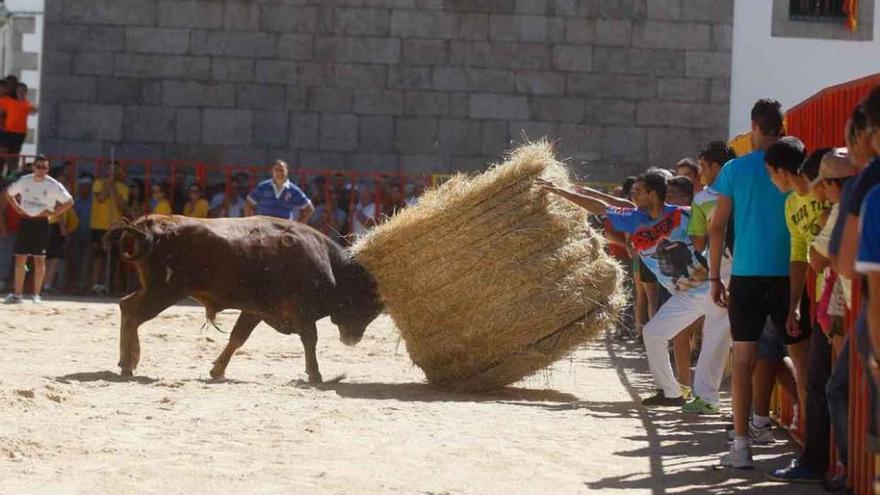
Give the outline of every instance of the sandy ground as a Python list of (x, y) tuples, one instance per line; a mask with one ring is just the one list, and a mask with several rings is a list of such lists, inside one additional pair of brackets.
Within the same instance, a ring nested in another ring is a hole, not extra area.
[[(304, 384), (304, 366), (300, 341), (261, 325), (229, 365), (226, 382), (212, 382), (207, 372), (227, 338), (212, 328), (202, 328), (204, 313), (196, 306), (173, 307), (141, 328), (142, 361), (134, 379), (124, 381), (116, 375), (118, 307), (110, 302), (49, 301), (41, 305), (0, 306), (0, 494), (257, 493), (333, 493), (513, 494), (606, 492), (611, 493), (726, 493), (730, 492), (791, 493), (791, 488), (765, 481), (762, 471), (782, 463), (794, 447), (787, 442), (756, 450), (760, 468), (749, 472), (716, 469), (717, 455), (726, 448), (722, 430), (729, 418), (692, 418), (671, 409), (646, 411), (636, 406), (635, 397), (650, 386), (638, 348), (603, 337), (548, 371), (491, 396), (448, 394), (426, 386), (421, 371), (412, 365), (390, 319), (382, 317), (372, 324), (359, 347), (344, 347), (329, 320), (319, 322), (319, 359), (325, 379), (345, 374), (340, 381), (315, 388)], [(231, 329), (235, 313), (221, 314), (220, 328)], [(798, 487), (799, 493), (820, 493), (818, 488)]]

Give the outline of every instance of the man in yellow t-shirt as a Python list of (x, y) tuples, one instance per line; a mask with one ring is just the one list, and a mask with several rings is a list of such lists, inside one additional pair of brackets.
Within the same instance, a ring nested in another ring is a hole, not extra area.
[[(89, 222), (91, 232), (92, 250), (94, 260), (92, 278), (93, 285), (91, 291), (96, 294), (103, 294), (107, 293), (107, 287), (102, 283), (106, 276), (106, 253), (101, 244), (103, 236), (112, 225), (121, 218), (128, 201), (129, 189), (124, 181), (123, 172), (116, 164), (111, 164), (108, 169), (106, 177), (102, 179), (96, 179), (92, 186), (93, 202)], [(114, 187), (109, 187), (111, 183)]]
[(816, 305), (815, 296), (805, 289), (808, 275), (808, 254), (811, 243), (821, 230), (831, 206), (824, 196), (824, 185), (820, 182), (812, 183), (818, 174), (822, 157), (831, 149), (827, 148), (814, 151), (804, 160), (779, 160), (771, 164), (768, 158), (768, 171), (774, 184), (783, 192), (791, 191), (785, 202), (785, 217), (791, 240), (789, 273), (790, 283), (790, 302), (786, 330), (789, 335), (803, 337), (808, 335), (808, 358), (805, 364), (806, 370), (797, 370), (798, 379), (804, 382), (798, 384), (799, 391), (805, 389), (805, 397), (800, 399), (802, 415), (809, 423), (809, 428), (805, 436), (803, 454), (788, 467), (775, 470), (768, 475), (772, 479), (780, 481), (807, 480), (821, 480), (829, 461), (830, 426), (825, 387), (831, 372), (831, 350), (828, 340), (819, 328), (814, 329), (811, 315)]

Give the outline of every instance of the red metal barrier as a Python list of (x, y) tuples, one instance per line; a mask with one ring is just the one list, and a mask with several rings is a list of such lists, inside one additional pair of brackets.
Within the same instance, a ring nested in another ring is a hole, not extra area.
[(865, 372), (864, 364), (859, 354), (855, 349), (855, 325), (862, 303), (860, 285), (857, 279), (853, 284), (853, 307), (848, 331), (851, 343), (850, 362), (850, 416), (849, 455), (848, 476), (850, 484), (855, 494), (866, 494), (873, 493), (873, 486), (875, 474), (875, 456), (871, 451), (871, 447), (868, 436), (869, 424), (872, 420), (869, 401), (869, 378)]
[(880, 84), (880, 74), (874, 74), (863, 78), (826, 88), (788, 110), (786, 114), (786, 132), (801, 139), (809, 151), (825, 147), (845, 147), (844, 127), (853, 109), (867, 94), (871, 89)]

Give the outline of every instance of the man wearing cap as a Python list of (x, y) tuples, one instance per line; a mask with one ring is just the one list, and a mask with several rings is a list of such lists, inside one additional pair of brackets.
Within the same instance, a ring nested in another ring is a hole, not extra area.
[[(824, 227), (814, 239), (810, 255), (810, 261), (816, 273), (822, 273), (823, 287), (817, 310), (817, 320), (821, 329), (827, 334), (832, 341), (833, 350), (837, 353), (837, 358), (826, 386), (826, 395), (829, 411), (829, 417), (835, 433), (834, 438), (838, 452), (840, 462), (846, 465), (848, 452), (849, 390), (849, 344), (843, 328), (843, 319), (846, 309), (851, 304), (850, 280), (835, 273), (829, 264), (831, 235), (838, 218), (843, 187), (858, 171), (858, 167), (853, 164), (846, 148), (839, 148), (828, 152), (823, 156), (817, 177), (811, 183), (812, 187), (822, 187), (826, 198), (832, 205)], [(834, 486), (845, 487), (845, 478), (835, 478), (832, 482)]]
[(32, 174), (24, 175), (9, 187), (6, 192), (6, 198), (9, 204), (23, 216), (14, 247), (15, 262), (14, 291), (7, 296), (4, 302), (10, 304), (21, 303), (25, 277), (25, 264), (29, 256), (34, 258), (34, 303), (41, 303), (40, 293), (46, 269), (45, 259), (49, 240), (49, 228), (48, 217), (58, 215), (73, 207), (73, 199), (61, 183), (48, 176), (49, 162), (45, 156), (41, 155), (35, 159)]

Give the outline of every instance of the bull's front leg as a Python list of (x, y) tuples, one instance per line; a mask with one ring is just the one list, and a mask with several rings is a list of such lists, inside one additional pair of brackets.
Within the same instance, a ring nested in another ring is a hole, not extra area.
[(139, 363), (141, 352), (138, 333), (138, 329), (141, 324), (150, 320), (182, 297), (182, 293), (178, 289), (169, 287), (150, 292), (143, 290), (124, 297), (120, 300), (121, 319), (120, 332), (120, 358), (118, 364), (121, 376), (132, 376)]
[(322, 383), (322, 377), (319, 368), (316, 356), (317, 330), (315, 323), (313, 322), (302, 327), (299, 333), (304, 349), (306, 364), (306, 372), (309, 383), (317, 384)]
[(218, 380), (225, 378), (225, 371), (232, 356), (247, 340), (255, 327), (260, 323), (261, 319), (258, 317), (248, 313), (242, 312), (236, 322), (231, 334), (227, 345), (218, 358), (214, 361), (213, 366), (210, 372), (211, 377)]
[(121, 376), (132, 376), (139, 362), (140, 356), (140, 348), (138, 332), (138, 328), (141, 322), (137, 316), (139, 312), (140, 300), (137, 293), (123, 297), (120, 301), (121, 316), (120, 335), (120, 356), (118, 364)]

